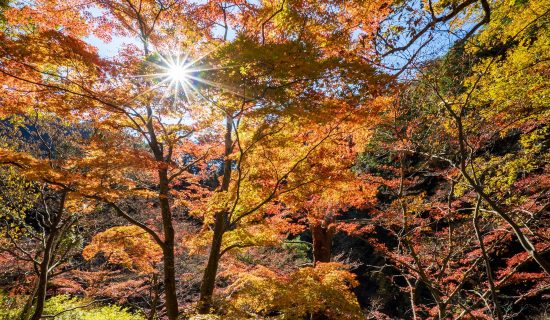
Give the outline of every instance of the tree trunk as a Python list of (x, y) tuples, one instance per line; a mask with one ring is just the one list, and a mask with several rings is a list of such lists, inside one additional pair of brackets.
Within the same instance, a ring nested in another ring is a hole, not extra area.
[[(169, 320), (176, 320), (178, 316), (179, 312), (176, 287), (175, 264), (175, 235), (169, 198), (169, 189), (168, 166), (171, 160), (171, 155), (169, 151), (166, 160), (165, 158), (162, 144), (157, 139), (155, 129), (153, 123), (153, 109), (148, 105), (147, 110), (148, 119), (146, 126), (150, 138), (149, 145), (154, 155), (156, 161), (163, 165), (157, 171), (159, 182), (159, 191), (158, 196), (160, 205), (163, 228), (164, 241), (162, 242), (163, 258), (164, 265), (163, 274), (165, 301), (167, 316)], [(147, 52), (147, 46), (144, 42), (144, 48)]]
[(509, 224), (519, 241), (521, 245), (524, 249), (532, 258), (544, 271), (548, 275), (550, 275), (550, 263), (543, 257), (540, 254), (533, 244), (523, 232), (518, 224), (507, 214), (505, 210), (501, 208), (499, 204), (492, 200), (490, 196), (484, 191), (483, 186), (479, 184), (474, 172), (472, 177), (468, 172), (467, 163), (468, 155), (466, 151), (466, 139), (461, 116), (457, 115), (449, 107), (448, 109), (455, 119), (457, 125), (460, 156), (460, 170), (462, 175), (482, 200), (486, 202), (492, 210)]
[(34, 312), (30, 320), (39, 320), (42, 316), (43, 311), (47, 292), (48, 270), (50, 265), (51, 256), (52, 252), (53, 242), (55, 235), (50, 233), (47, 240), (45, 249), (43, 259), (40, 265), (40, 272), (38, 280), (38, 285), (37, 290), (35, 296), (36, 303), (36, 307)]
[(152, 296), (151, 310), (147, 318), (149, 320), (153, 320), (157, 318), (156, 316), (157, 308), (159, 300), (158, 279), (158, 277), (156, 273), (154, 273), (152, 278), (151, 289), (151, 293), (153, 297)]
[(167, 315), (170, 320), (176, 320), (178, 316), (178, 304), (176, 290), (175, 269), (174, 246), (173, 243), (171, 245), (167, 245), (163, 250), (164, 268), (164, 282), (165, 304)]
[[(310, 225), (310, 229), (312, 234), (312, 240), (314, 266), (318, 263), (326, 263), (331, 261), (332, 253), (332, 242), (334, 234), (334, 226), (325, 220), (320, 221), (316, 221)], [(329, 320), (329, 317), (327, 316), (321, 311), (320, 313), (314, 313), (310, 315), (310, 320)]]
[(310, 224), (310, 229), (312, 234), (313, 242), (313, 252), (314, 264), (317, 264), (318, 262), (325, 263), (331, 261), (332, 253), (332, 244), (335, 231), (334, 225), (326, 221), (316, 222)]
[(204, 274), (200, 290), (200, 299), (198, 307), (198, 314), (208, 314), (212, 306), (212, 299), (220, 256), (223, 237), (223, 233), (225, 232), (225, 228), (226, 212), (218, 212), (215, 218), (214, 233), (208, 261)]
[[(223, 236), (229, 224), (228, 212), (224, 211), (216, 212), (213, 237), (207, 265), (202, 279), (198, 309), (198, 314), (205, 314), (209, 313), (212, 306), (212, 299), (219, 262), (221, 255), (221, 251)], [(226, 114), (226, 129), (224, 147), (224, 172), (222, 182), (220, 189), (221, 192), (228, 191), (231, 179), (231, 161), (228, 157), (232, 154), (233, 142), (232, 137), (233, 119), (229, 113)]]
[(158, 171), (159, 177), (159, 199), (161, 210), (164, 235), (163, 253), (164, 269), (164, 284), (165, 304), (167, 315), (169, 320), (176, 320), (178, 316), (179, 312), (176, 287), (175, 262), (175, 246), (174, 242), (175, 234), (173, 226), (170, 206), (169, 202), (168, 179), (167, 169), (162, 169)]
[(479, 211), (481, 203), (481, 199), (478, 195), (473, 220), (474, 229), (479, 243), (485, 265), (489, 286), (495, 310), (494, 309), (495, 313), (498, 320), (502, 320), (503, 318), (496, 291), (492, 269), (490, 263), (489, 256), (485, 247), (479, 224)]
[(20, 319), (28, 319), (30, 316), (31, 311), (32, 313), (32, 308), (35, 302), (35, 299), (38, 288), (38, 282), (35, 282), (34, 287), (31, 294), (27, 300), (25, 304), (20, 313)]
[(37, 290), (35, 294), (36, 303), (36, 307), (30, 320), (40, 320), (42, 316), (44, 308), (47, 292), (47, 285), (51, 261), (53, 254), (55, 241), (59, 231), (58, 228), (60, 222), (63, 215), (65, 202), (67, 191), (63, 191), (61, 197), (57, 214), (52, 222), (50, 226), (50, 231), (47, 237), (42, 260), (40, 266)]

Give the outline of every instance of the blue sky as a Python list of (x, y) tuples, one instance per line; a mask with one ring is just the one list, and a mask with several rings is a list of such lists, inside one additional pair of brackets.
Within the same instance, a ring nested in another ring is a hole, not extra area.
[[(139, 45), (138, 39), (131, 37), (124, 37), (118, 36), (112, 37), (112, 41), (107, 43), (93, 35), (86, 38), (86, 42), (98, 48), (99, 53), (101, 57), (107, 58), (114, 57), (118, 52), (123, 45), (128, 44), (134, 44)], [(88, 9), (93, 16), (98, 17), (102, 15), (106, 14), (106, 11), (96, 7)]]
[(86, 42), (98, 48), (99, 53), (101, 57), (106, 58), (110, 58), (115, 56), (118, 52), (121, 47), (126, 44), (139, 44), (136, 38), (126, 37), (113, 37), (111, 42), (107, 43), (104, 42), (100, 39), (94, 36), (86, 37)]
[[(111, 41), (107, 43), (93, 35), (86, 38), (86, 42), (98, 48), (99, 53), (101, 57), (106, 58), (110, 58), (116, 56), (118, 52), (124, 45), (129, 44), (134, 44), (141, 48), (141, 44), (137, 37), (131, 37), (113, 36)], [(96, 7), (88, 10), (92, 15), (98, 17), (107, 13), (105, 10)], [(215, 26), (213, 32), (217, 36), (223, 37), (224, 29), (220, 26)], [(228, 33), (228, 39), (231, 40), (236, 37), (236, 32), (233, 28), (229, 28)]]

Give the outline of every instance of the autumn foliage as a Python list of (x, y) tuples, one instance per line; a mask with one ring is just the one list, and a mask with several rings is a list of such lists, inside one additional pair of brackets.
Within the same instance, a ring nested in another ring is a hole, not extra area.
[(548, 32), (550, 2), (529, 0), (338, 1), (286, 0), (277, 1), (89, 0), (0, 1), (0, 312), (7, 319), (75, 318), (168, 319), (519, 319), (548, 317), (550, 226)]

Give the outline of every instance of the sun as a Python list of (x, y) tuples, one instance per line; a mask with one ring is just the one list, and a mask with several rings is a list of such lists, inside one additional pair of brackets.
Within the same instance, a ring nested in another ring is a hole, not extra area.
[(188, 55), (182, 56), (178, 54), (176, 55), (163, 58), (163, 62), (164, 66), (161, 67), (164, 72), (162, 76), (173, 84), (182, 85), (190, 82), (193, 76), (193, 72), (197, 71), (194, 65), (197, 61), (188, 60)]
[(194, 60), (188, 59), (188, 55), (183, 56), (176, 54), (177, 55), (161, 56), (162, 63), (159, 66), (162, 72), (156, 75), (162, 79), (161, 84), (167, 84), (166, 95), (170, 93), (174, 96), (174, 103), (182, 93), (186, 100), (189, 102), (191, 97), (196, 90), (193, 81), (198, 78), (194, 75), (203, 69), (197, 68), (196, 64), (198, 60)]
[(203, 100), (208, 100), (203, 94), (200, 89), (201, 85), (214, 88), (240, 96), (244, 97), (244, 95), (224, 85), (205, 79), (204, 76), (205, 72), (223, 69), (231, 67), (226, 67), (212, 66), (204, 63), (203, 59), (211, 53), (201, 54), (198, 58), (191, 57), (189, 53), (183, 54), (177, 53), (172, 53), (164, 54), (157, 50), (158, 61), (154, 62), (150, 62), (158, 72), (139, 76), (140, 77), (157, 79), (154, 86), (149, 91), (154, 90), (158, 90), (163, 93), (161, 98), (161, 102), (171, 100), (173, 105), (180, 103), (185, 103), (190, 104), (194, 101)]
[(186, 65), (182, 64), (179, 65), (175, 64), (174, 65), (168, 66), (167, 75), (170, 79), (172, 81), (178, 82), (179, 83), (189, 81), (190, 70)]

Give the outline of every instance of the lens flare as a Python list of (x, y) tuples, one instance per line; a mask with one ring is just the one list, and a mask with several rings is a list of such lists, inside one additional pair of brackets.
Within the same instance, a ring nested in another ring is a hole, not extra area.
[(168, 77), (173, 81), (180, 82), (180, 83), (185, 81), (189, 79), (188, 76), (189, 71), (188, 68), (187, 69), (185, 65), (173, 65), (175, 66), (170, 66), (168, 72)]
[(163, 72), (156, 75), (162, 79), (161, 84), (166, 83), (168, 84), (166, 94), (172, 93), (174, 98), (174, 102), (177, 100), (182, 92), (188, 103), (193, 96), (190, 95), (196, 95), (196, 89), (193, 84), (194, 74), (204, 70), (195, 64), (200, 60), (188, 60), (188, 54), (183, 57), (178, 54), (175, 55), (170, 55), (166, 57), (161, 56), (162, 64), (158, 65)]
[(223, 92), (228, 92), (234, 95), (245, 98), (244, 95), (229, 87), (203, 78), (204, 72), (229, 68), (234, 67), (222, 67), (210, 66), (204, 63), (203, 59), (209, 55), (209, 53), (204, 54), (196, 58), (191, 58), (188, 53), (183, 55), (179, 53), (163, 54), (157, 50), (159, 61), (155, 62), (150, 62), (158, 72), (144, 75), (136, 76), (137, 77), (158, 79), (159, 81), (147, 91), (160, 90), (163, 94), (160, 101), (162, 102), (171, 97), (172, 103), (175, 106), (178, 102), (191, 103), (197, 100), (211, 100), (204, 96), (199, 87), (204, 86), (218, 89)]

